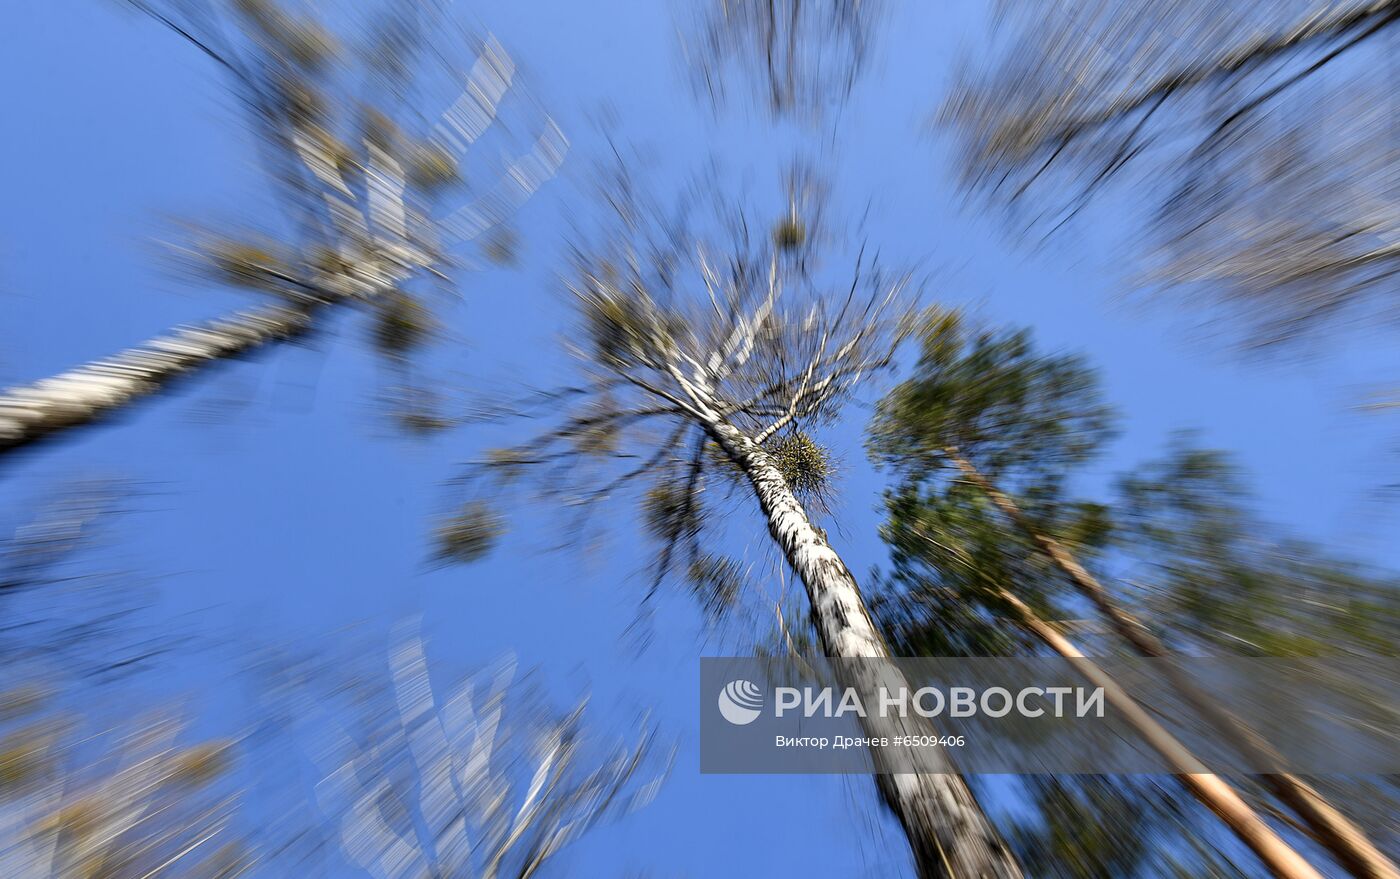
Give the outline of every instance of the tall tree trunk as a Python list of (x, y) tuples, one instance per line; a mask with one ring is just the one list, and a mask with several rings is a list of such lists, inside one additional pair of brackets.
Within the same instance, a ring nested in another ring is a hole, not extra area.
[[(954, 447), (945, 450), (967, 480), (979, 488), (1008, 519), (1025, 533), (1095, 607), (1115, 631), (1141, 655), (1156, 658), (1169, 657), (1169, 652), (1147, 627), (1113, 600), (1106, 588), (1075, 559), (1074, 555), (1054, 538), (1039, 531), (1019, 507)], [(1290, 773), (1263, 774), (1260, 780), (1310, 828), (1318, 840), (1352, 875), (1366, 879), (1400, 879), (1400, 869), (1371, 842), (1364, 832), (1341, 813), (1305, 781)], [(1170, 664), (1164, 669), (1174, 687), (1247, 757), (1264, 761), (1272, 751), (1267, 743)]]
[(1020, 616), (1021, 624), (1061, 656), (1073, 661), (1077, 670), (1093, 684), (1103, 689), (1107, 699), (1139, 734), (1171, 764), (1178, 778), (1200, 801), (1218, 815), (1231, 829), (1264, 863), (1273, 875), (1285, 879), (1322, 879), (1321, 874), (1281, 838), (1243, 800), (1233, 788), (1217, 775), (1206, 771), (1200, 761), (1136, 702), (1129, 694), (1058, 631), (1038, 616), (1022, 600), (1001, 588), (997, 594)]
[[(812, 523), (769, 455), (746, 435), (718, 417), (707, 424), (708, 432), (745, 474), (753, 488), (772, 535), (807, 590), (814, 622), (827, 655), (837, 659), (890, 658), (890, 652), (874, 625), (852, 574)], [(942, 770), (917, 773), (877, 773), (877, 783), (885, 800), (899, 819), (910, 842), (919, 874), (926, 879), (1011, 879), (1023, 875), (1009, 849), (990, 822), (961, 776), (949, 761)], [(861, 720), (867, 736), (890, 738), (912, 735), (930, 735), (931, 725), (923, 718), (871, 717)], [(890, 664), (881, 671), (850, 671), (851, 676), (863, 679), (841, 682), (864, 696), (886, 687), (903, 686), (902, 675)]]
[(125, 408), (139, 398), (156, 393), (175, 380), (208, 365), (246, 353), (272, 341), (294, 337), (308, 329), (316, 306), (272, 305), (242, 312), (197, 327), (186, 327), (116, 355), (25, 386), (12, 387), (0, 394), (0, 455), (72, 428), (87, 425)]

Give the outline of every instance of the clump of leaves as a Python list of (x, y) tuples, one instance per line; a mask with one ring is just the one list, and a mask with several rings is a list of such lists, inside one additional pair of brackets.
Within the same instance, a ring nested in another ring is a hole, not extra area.
[(439, 396), (427, 388), (410, 385), (389, 389), (385, 397), (385, 403), (391, 416), (406, 433), (416, 436), (425, 436), (449, 429), (455, 425), (454, 419), (444, 414)]
[(362, 134), (365, 141), (377, 148), (386, 152), (394, 152), (400, 138), (400, 131), (395, 122), (382, 112), (372, 107), (365, 107), (362, 112), (361, 123)]
[(715, 473), (725, 478), (737, 479), (743, 476), (742, 470), (717, 443), (710, 441), (705, 444), (704, 454), (705, 458), (705, 466), (708, 472)]
[(658, 538), (667, 541), (694, 534), (699, 528), (698, 510), (693, 496), (684, 487), (667, 480), (658, 483), (648, 490), (642, 501), (642, 509), (647, 529)]
[(638, 316), (643, 310), (631, 308), (622, 296), (605, 289), (597, 289), (582, 298), (582, 307), (587, 336), (593, 343), (598, 356), (606, 362), (619, 364), (634, 361), (646, 348), (646, 328)]
[(0, 792), (25, 786), (41, 777), (49, 763), (48, 754), (53, 743), (51, 734), (45, 729), (26, 728), (15, 732), (0, 741)]
[(170, 769), (170, 776), (173, 781), (192, 786), (203, 786), (224, 775), (229, 769), (231, 764), (230, 753), (231, 749), (228, 743), (216, 741), (199, 744), (181, 751), (172, 758)]
[(61, 833), (77, 841), (83, 841), (91, 837), (95, 830), (101, 826), (104, 817), (109, 810), (98, 794), (91, 794), (66, 804), (44, 818), (41, 824), (43, 831), (51, 833)]
[(439, 559), (457, 563), (469, 563), (485, 556), (505, 532), (504, 520), (484, 502), (472, 501), (463, 506), (460, 511), (440, 526), (436, 535)]
[(682, 315), (657, 303), (632, 281), (625, 287), (617, 284), (616, 269), (605, 262), (598, 274), (588, 273), (580, 286), (572, 288), (578, 300), (583, 324), (583, 337), (592, 342), (594, 357), (614, 367), (659, 359), (672, 352), (687, 336), (689, 325)]
[(397, 419), (402, 428), (412, 434), (420, 436), (426, 436), (448, 430), (455, 425), (453, 421), (423, 406), (411, 406), (398, 410)]
[(795, 250), (801, 247), (806, 239), (806, 232), (805, 225), (795, 217), (789, 217), (779, 222), (775, 228), (773, 234), (774, 242), (779, 249), (787, 251)]
[(267, 0), (235, 0), (235, 7), (253, 27), (255, 36), (283, 60), (303, 72), (310, 73), (320, 70), (336, 55), (338, 48), (336, 40), (320, 22), (290, 15), (281, 5)]
[(288, 58), (298, 67), (307, 71), (314, 71), (322, 68), (336, 55), (337, 47), (335, 39), (321, 24), (313, 21), (296, 21), (282, 31), (281, 42)]
[(573, 446), (579, 453), (592, 457), (603, 457), (616, 452), (620, 439), (620, 432), (615, 419), (610, 416), (617, 411), (618, 403), (611, 395), (603, 394), (592, 411), (592, 415), (581, 423), (577, 431), (571, 438)]
[(231, 789), (215, 789), (212, 783), (225, 775), (224, 744), (200, 745), (176, 751), (169, 743), (181, 728), (163, 720), (142, 717), (129, 728), (102, 730), (56, 722), (19, 733), (26, 737), (17, 749), (6, 748), (5, 779), (40, 795), (23, 817), (6, 828), (11, 863), (45, 863), (44, 874), (77, 877), (155, 876), (167, 870), (171, 852), (178, 851), (189, 875), (238, 875), (216, 869), (227, 864), (233, 841), (225, 842), (218, 853), (200, 848), (201, 844), (230, 833), (237, 797)]
[[(805, 432), (793, 431), (787, 434), (770, 439), (763, 447), (778, 469), (792, 492), (815, 512), (826, 513), (834, 479), (839, 469), (829, 451)], [(712, 442), (705, 445), (706, 467), (726, 479), (743, 479), (743, 471), (720, 446)]]
[(829, 492), (835, 468), (828, 451), (804, 432), (795, 431), (771, 442), (766, 449), (794, 494), (803, 500), (824, 498)]
[(422, 345), (431, 334), (436, 324), (430, 310), (416, 297), (400, 291), (394, 291), (379, 298), (373, 334), (373, 339), (376, 349), (390, 357), (403, 357)]
[(321, 275), (332, 276), (344, 275), (351, 270), (352, 264), (340, 253), (335, 248), (321, 246), (313, 248), (309, 260), (309, 266), (317, 273)]
[(738, 562), (730, 558), (705, 554), (697, 557), (690, 564), (687, 573), (687, 579), (695, 596), (707, 614), (716, 618), (736, 603), (744, 584), (744, 574)]
[(494, 477), (502, 484), (507, 484), (513, 482), (521, 476), (528, 465), (532, 463), (528, 455), (518, 449), (510, 447), (489, 449), (485, 455), (485, 463), (493, 472)]
[(228, 239), (217, 239), (206, 246), (207, 257), (219, 277), (226, 282), (238, 286), (274, 292), (285, 290), (285, 278), (291, 274), (286, 261), (269, 243)]
[(516, 263), (520, 247), (519, 236), (514, 230), (508, 227), (502, 226), (493, 230), (488, 236), (483, 245), (483, 251), (487, 259), (497, 266), (511, 266)]
[(301, 127), (321, 127), (328, 117), (328, 97), (306, 79), (283, 79), (275, 85), (278, 105), (287, 118)]
[(413, 146), (407, 151), (406, 178), (410, 184), (426, 192), (436, 191), (460, 181), (460, 173), (457, 163), (449, 151), (439, 145), (430, 143)]
[(0, 722), (13, 720), (31, 714), (39, 709), (47, 701), (48, 693), (42, 688), (32, 684), (23, 684), (0, 693)]
[(354, 149), (347, 143), (324, 128), (317, 127), (307, 135), (314, 138), (319, 148), (342, 175), (350, 174), (359, 164), (359, 160)]

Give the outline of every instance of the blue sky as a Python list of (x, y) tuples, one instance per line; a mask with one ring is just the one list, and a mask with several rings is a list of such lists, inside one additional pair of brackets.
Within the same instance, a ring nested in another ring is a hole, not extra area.
[[(612, 541), (587, 553), (547, 553), (531, 531), (549, 518), (525, 513), (491, 558), (463, 569), (428, 566), (430, 523), (449, 497), (442, 484), (462, 461), (511, 432), (459, 430), (427, 441), (395, 437), (373, 405), (389, 377), (363, 345), (364, 322), (349, 316), (314, 340), (202, 376), (118, 421), (41, 450), (6, 468), (0, 496), (12, 507), (75, 477), (119, 476), (156, 489), (119, 527), (121, 542), (103, 550), (160, 581), (159, 620), (262, 640), (308, 642), (353, 623), (382, 636), (396, 619), (419, 613), (443, 675), (480, 665), (510, 649), (564, 692), (588, 686), (605, 730), (647, 707), (682, 745), (674, 776), (654, 806), (590, 837), (574, 851), (575, 875), (899, 875), (908, 869), (903, 842), (862, 779), (699, 776), (694, 738), (697, 655), (719, 649), (686, 597), (663, 597), (653, 646), (639, 655), (623, 634), (644, 589), (645, 546), (627, 509), (612, 508)], [(931, 298), (975, 307), (991, 321), (1033, 326), (1043, 346), (1082, 352), (1103, 369), (1107, 395), (1124, 413), (1124, 433), (1085, 483), (1093, 491), (1110, 475), (1159, 452), (1172, 429), (1199, 428), (1208, 444), (1236, 451), (1254, 476), (1268, 516), (1373, 562), (1400, 563), (1378, 487), (1394, 478), (1394, 420), (1352, 410), (1400, 366), (1383, 333), (1358, 334), (1313, 360), (1242, 364), (1168, 308), (1132, 309), (1119, 302), (1131, 187), (1043, 251), (1028, 254), (955, 192), (946, 147), (926, 126), (954, 60), (986, 37), (980, 3), (906, 4), (880, 32), (873, 64), (831, 129), (772, 124), (739, 112), (715, 113), (691, 98), (677, 51), (673, 5), (649, 2), (461, 4), (466, 21), (497, 34), (575, 145), (565, 172), (528, 205), (517, 223), (525, 245), (519, 269), (465, 273), (432, 366), (486, 387), (523, 379), (546, 384), (564, 377), (557, 339), (566, 317), (557, 273), (600, 140), (593, 118), (610, 108), (627, 140), (654, 156), (656, 179), (679, 183), (714, 159), (737, 190), (775, 201), (778, 170), (796, 154), (831, 164), (837, 204), (856, 210), (870, 200), (869, 240), (890, 256), (934, 268)], [(206, 59), (113, 2), (22, 0), (8, 5), (0, 49), (5, 135), (0, 149), (0, 383), (29, 381), (134, 344), (173, 325), (218, 315), (248, 299), (175, 276), (151, 242), (174, 217), (257, 219), (267, 196), (224, 84)], [(860, 410), (829, 438), (848, 469), (842, 482), (840, 550), (857, 573), (879, 564), (879, 477), (864, 462)], [(170, 687), (199, 694), (218, 726), (234, 699), (231, 662), (201, 657), (172, 673)]]

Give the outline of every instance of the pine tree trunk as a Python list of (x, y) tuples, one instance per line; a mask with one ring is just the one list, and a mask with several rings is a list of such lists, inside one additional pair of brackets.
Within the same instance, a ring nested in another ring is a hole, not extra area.
[(1207, 771), (1200, 761), (1138, 704), (1109, 676), (1055, 629), (1037, 615), (1017, 597), (1003, 589), (997, 595), (1018, 613), (1024, 626), (1062, 657), (1074, 661), (1076, 669), (1095, 685), (1103, 689), (1107, 699), (1148, 744), (1170, 763), (1178, 779), (1205, 805), (1218, 815), (1260, 859), (1274, 876), (1284, 879), (1323, 879), (1319, 873), (1265, 823), (1222, 778)]
[[(1004, 494), (955, 448), (945, 450), (966, 478), (980, 489), (1000, 511), (1036, 543), (1041, 552), (1065, 573), (1081, 594), (1090, 600), (1113, 629), (1143, 657), (1164, 658), (1170, 654), (1149, 629), (1115, 602), (1100, 582), (1082, 566), (1061, 543), (1037, 529), (1012, 499)], [(1306, 824), (1325, 848), (1352, 874), (1363, 879), (1400, 879), (1400, 869), (1371, 842), (1362, 829), (1354, 824), (1302, 779), (1288, 773), (1268, 773), (1259, 779)], [(1164, 669), (1174, 687), (1246, 756), (1265, 760), (1271, 751), (1268, 744), (1205, 694), (1169, 663)]]
[[(812, 523), (770, 457), (746, 435), (718, 418), (707, 424), (710, 434), (746, 475), (754, 489), (771, 534), (806, 588), (814, 621), (827, 656), (842, 659), (890, 657), (889, 649), (874, 626), (853, 576)], [(940, 771), (917, 773), (877, 773), (877, 783), (886, 802), (899, 818), (911, 845), (919, 875), (925, 879), (1010, 879), (1023, 875), (1012, 854), (951, 762)], [(923, 718), (871, 717), (862, 720), (866, 736), (890, 738), (931, 734), (931, 726)], [(840, 682), (871, 698), (879, 687), (903, 686), (902, 675), (890, 665), (884, 671), (852, 672), (852, 676), (866, 679)]]
[(13, 387), (0, 394), (0, 455), (78, 426), (90, 424), (121, 410), (139, 398), (156, 393), (175, 380), (208, 365), (243, 354), (272, 341), (296, 336), (309, 328), (314, 308), (277, 304), (243, 312), (199, 326), (183, 328), (122, 353), (25, 386)]

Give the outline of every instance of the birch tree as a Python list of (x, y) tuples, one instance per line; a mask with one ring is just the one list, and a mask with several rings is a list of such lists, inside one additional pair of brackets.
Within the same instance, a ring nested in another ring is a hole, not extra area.
[(157, 714), (135, 718), (115, 729), (100, 729), (50, 706), (43, 691), (31, 687), (8, 690), (3, 696), (5, 734), (0, 744), (0, 867), (7, 876), (62, 879), (101, 876), (116, 879), (142, 879), (156, 874), (221, 877), (241, 876), (255, 863), (237, 820), (238, 788), (222, 781), (231, 764), (232, 743), (217, 741), (188, 745), (179, 741), (185, 725), (175, 716)]
[(775, 117), (814, 118), (846, 98), (869, 61), (883, 12), (883, 0), (701, 0), (694, 4), (693, 21), (682, 32), (682, 50), (688, 60), (698, 90), (717, 107), (738, 97), (751, 99)]
[[(788, 206), (777, 223), (755, 224), (744, 210), (721, 203), (718, 227), (655, 208), (624, 173), (603, 185), (616, 210), (616, 221), (596, 249), (578, 248), (569, 283), (580, 317), (573, 348), (580, 361), (581, 383), (525, 401), (539, 412), (554, 410), (556, 421), (530, 441), (493, 453), (465, 476), (473, 491), (524, 484), (585, 520), (602, 501), (642, 482), (643, 511), (653, 532), (662, 538), (652, 589), (674, 570), (711, 572), (705, 506), (723, 487), (739, 482), (776, 547), (804, 586), (817, 639), (827, 655), (842, 658), (887, 658), (892, 654), (874, 624), (854, 577), (797, 495), (819, 475), (823, 457), (810, 432), (837, 413), (865, 381), (889, 367), (900, 330), (897, 304), (911, 277), (887, 272), (876, 261), (858, 255), (841, 276), (821, 267), (839, 244), (835, 231), (816, 221), (819, 188), (807, 174), (790, 178)], [(956, 769), (949, 763), (928, 774), (901, 774), (879, 765), (878, 789), (905, 829), (920, 876), (1018, 876), (1021, 872)], [(846, 683), (862, 692), (899, 685), (896, 671), (887, 669)], [(872, 718), (865, 721), (871, 736), (897, 736), (912, 719)], [(698, 188), (693, 201), (707, 203)]]
[(155, 633), (140, 614), (142, 595), (124, 572), (93, 568), (90, 552), (114, 533), (111, 521), (135, 492), (116, 482), (86, 481), (53, 488), (0, 538), (0, 661), (6, 672), (0, 687), (0, 874), (28, 879), (84, 879), (95, 876), (136, 879), (157, 875), (235, 878), (250, 869), (258, 857), (240, 818), (243, 789), (235, 772), (238, 743), (230, 739), (193, 739), (186, 712), (168, 705), (142, 710), (143, 699), (127, 683), (177, 640), (168, 623)]
[(327, 310), (353, 306), (374, 312), (376, 345), (388, 356), (400, 359), (425, 338), (432, 324), (425, 294), (446, 282), (455, 254), (500, 226), (562, 163), (568, 144), (557, 125), (524, 98), (521, 106), (537, 125), (532, 143), (520, 145), (494, 182), (472, 180), (475, 194), (467, 196), (467, 153), (495, 122), (501, 102), (517, 85), (515, 63), (493, 37), (475, 42), (475, 61), (465, 73), (456, 62), (473, 44), (438, 4), (389, 3), (361, 34), (338, 35), (326, 23), (272, 0), (224, 0), (211, 4), (189, 0), (128, 0), (132, 6), (217, 64), (245, 111), (281, 215), (266, 219), (265, 226), (285, 230), (274, 235), (199, 228), (183, 249), (205, 269), (205, 280), (255, 291), (266, 303), (204, 324), (180, 328), (124, 352), (0, 394), (0, 454), (126, 410), (130, 405), (208, 367), (305, 334), (320, 325)]
[(476, 877), (531, 876), (555, 860), (563, 848), (600, 822), (646, 806), (656, 795), (668, 766), (656, 771), (655, 734), (642, 718), (637, 741), (595, 760), (583, 722), (585, 701), (563, 716), (552, 718), (517, 678), (515, 662), (508, 658), (477, 678), (468, 678), (440, 699), (435, 697), (423, 641), (410, 621), (396, 626), (390, 652), (391, 706), (338, 733), (320, 736), (328, 772), (316, 788), (316, 800), (337, 828), (345, 856), (377, 879), (409, 879), (426, 876)]
[(1118, 180), (1135, 190), (1135, 200), (1149, 204), (1150, 241), (1140, 278), (1147, 286), (1199, 294), (1243, 321), (1245, 341), (1263, 345), (1294, 339), (1343, 318), (1393, 317), (1400, 223), (1394, 95), (1384, 70), (1393, 49), (1400, 4), (1386, 0), (1314, 0), (1268, 4), (1234, 2), (1099, 0), (1089, 3), (1003, 3), (998, 45), (962, 67), (940, 115), (958, 145), (963, 184), (998, 203), (1015, 207), (1025, 226), (1049, 232), (1059, 228)]

